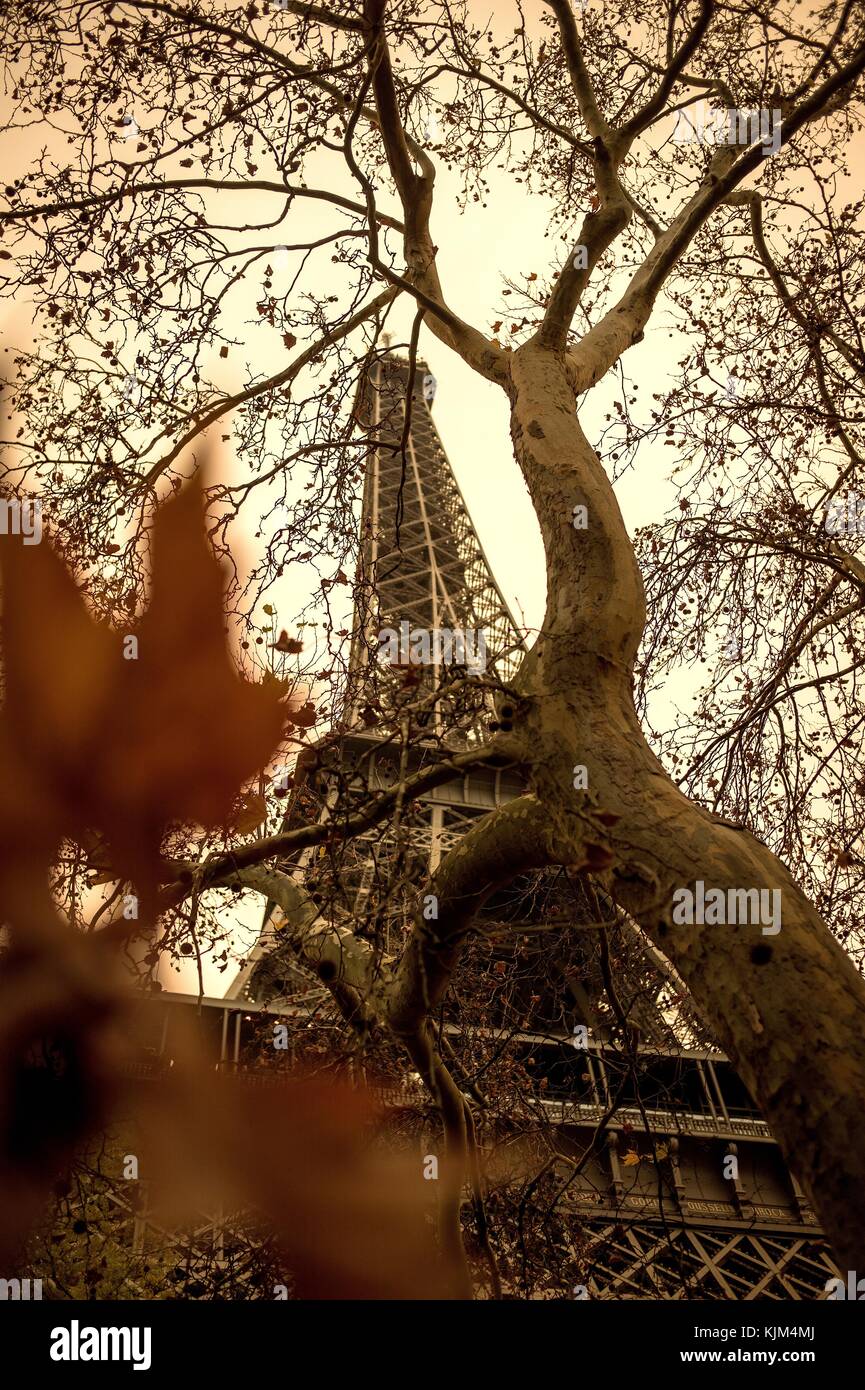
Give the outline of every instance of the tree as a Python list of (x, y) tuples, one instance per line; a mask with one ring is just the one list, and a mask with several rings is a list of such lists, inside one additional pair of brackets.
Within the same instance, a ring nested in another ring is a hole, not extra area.
[[(492, 30), (465, 4), (215, 4), (144, 0), (100, 5), (24, 3), (3, 19), (2, 42), (15, 78), (10, 132), (39, 119), (55, 131), (27, 174), (5, 189), (4, 288), (33, 298), (42, 337), (37, 349), (16, 351), (13, 403), (27, 424), (10, 486), (39, 490), (72, 565), (85, 568), (94, 607), (117, 624), (137, 609), (149, 511), (179, 481), (189, 445), (234, 413), (241, 480), (210, 485), (213, 542), (230, 558), (235, 518), (284, 498), (286, 521), (249, 575), (236, 571), (232, 610), (251, 626), (253, 606), (292, 564), (314, 565), (330, 621), (316, 714), (334, 712), (346, 678), (338, 599), (355, 545), (351, 500), (369, 444), (353, 417), (356, 386), (395, 305), (412, 305), (411, 360), (422, 328), (507, 396), (514, 454), (536, 509), (546, 553), (548, 604), (542, 630), (514, 681), (512, 726), (361, 803), (349, 788), (335, 828), (313, 823), (238, 843), (179, 876), (165, 856), (162, 908), (231, 884), (255, 891), (284, 909), (295, 946), (350, 1015), (358, 1010), (400, 1040), (440, 1105), (449, 1139), (447, 1244), (458, 1249), (461, 1181), (472, 1156), (471, 1112), (434, 1040), (430, 1017), (456, 976), (476, 912), (515, 875), (560, 866), (598, 885), (676, 969), (707, 1025), (731, 1057), (812, 1199), (841, 1261), (854, 1269), (865, 1225), (865, 1160), (853, 1142), (865, 1099), (865, 991), (851, 955), (860, 900), (861, 697), (863, 568), (851, 519), (862, 460), (861, 197), (846, 194), (845, 142), (860, 128), (865, 27), (855, 6), (829, 2), (816, 22), (794, 3), (579, 6), (556, 0)], [(402, 809), (456, 770), (496, 756), (526, 768), (530, 791), (474, 828), (422, 889), (439, 903), (434, 923), (418, 907), (412, 936), (385, 970), (378, 946), (311, 907), (277, 862), (294, 849), (349, 838)], [(468, 217), (500, 167), (550, 204), (551, 263), (506, 285), (509, 342), (464, 320), (441, 279), (433, 225), (437, 166), (460, 171)], [(661, 434), (676, 447), (683, 481), (674, 519), (629, 538), (615, 495), (615, 475)], [(781, 930), (768, 935), (758, 921), (716, 927), (679, 920), (676, 894), (700, 880), (723, 892), (781, 892)], [(681, 380), (640, 420), (626, 356), (656, 325), (663, 305), (672, 316)], [(679, 664), (719, 663), (682, 727), (648, 738), (652, 688)], [(234, 305), (256, 285), (258, 332), (285, 351), (284, 364), (266, 372)], [(596, 392), (612, 402), (601, 455), (589, 440)], [(218, 360), (251, 356), (245, 384), (225, 387)], [(416, 741), (422, 693), (402, 709)], [(276, 283), (275, 256), (293, 269), (289, 291)], [(705, 108), (725, 113), (710, 142), (706, 137)], [(588, 768), (588, 788), (574, 789), (576, 764)], [(314, 674), (299, 664), (283, 692)], [(118, 919), (101, 931), (129, 936)]]

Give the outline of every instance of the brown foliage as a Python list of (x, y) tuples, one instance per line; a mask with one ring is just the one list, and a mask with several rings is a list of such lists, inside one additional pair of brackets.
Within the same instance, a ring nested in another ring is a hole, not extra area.
[[(6, 700), (0, 721), (0, 913), (11, 929), (11, 945), (0, 967), (0, 1180), (5, 1198), (0, 1219), (0, 1263), (12, 1266), (49, 1190), (82, 1140), (121, 1105), (142, 1111), (161, 1197), (182, 1217), (203, 1199), (250, 1202), (262, 1210), (286, 1256), (295, 1286), (318, 1296), (398, 1296), (441, 1288), (427, 1273), (431, 1258), (419, 1170), (371, 1157), (364, 1137), (374, 1113), (366, 1097), (322, 1083), (253, 1094), (218, 1080), (189, 1039), (167, 1081), (135, 1099), (124, 1082), (138, 1045), (131, 995), (107, 944), (118, 935), (79, 934), (58, 913), (48, 882), (61, 842), (109, 845), (100, 877), (130, 880), (144, 905), (143, 926), (158, 877), (160, 840), (171, 821), (194, 821), (208, 828), (225, 824), (242, 784), (273, 755), (287, 717), (278, 683), (255, 687), (239, 677), (227, 649), (220, 569), (206, 542), (200, 485), (194, 483), (158, 510), (153, 528), (151, 600), (134, 634), (117, 633), (92, 618), (63, 560), (50, 543), (25, 547), (17, 537), (2, 538), (3, 624)], [(240, 803), (249, 820), (261, 818), (254, 794)], [(292, 716), (302, 727), (308, 714), (300, 709)]]
[(111, 844), (113, 864), (122, 875), (150, 887), (163, 828), (173, 820), (191, 820), (210, 828), (224, 821), (239, 786), (274, 753), (286, 714), (274, 692), (241, 680), (226, 649), (220, 570), (203, 533), (201, 486), (195, 482), (158, 510), (154, 527), (151, 601), (135, 633), (121, 634), (93, 621), (71, 576), (50, 544), (28, 547), (13, 537), (4, 538), (2, 553), (6, 702), (0, 734), (5, 787), (18, 786), (18, 796), (0, 801), (3, 853), (14, 867), (20, 856), (48, 857), (60, 838), (99, 830)]

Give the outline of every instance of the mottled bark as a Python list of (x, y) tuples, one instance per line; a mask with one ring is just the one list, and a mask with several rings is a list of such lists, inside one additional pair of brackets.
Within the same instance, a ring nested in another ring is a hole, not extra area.
[[(515, 730), (532, 750), (532, 786), (558, 834), (565, 837), (575, 809), (599, 807), (620, 817), (608, 837), (613, 862), (604, 877), (609, 892), (643, 927), (684, 978), (698, 1007), (757, 1099), (793, 1171), (809, 1194), (838, 1256), (851, 1269), (861, 1265), (865, 1224), (865, 1153), (856, 1141), (865, 1107), (865, 987), (855, 968), (781, 863), (753, 835), (724, 825), (680, 793), (646, 743), (632, 700), (632, 671), (645, 617), (642, 588), (631, 544), (602, 466), (580, 429), (566, 365), (561, 358), (531, 345), (513, 354), (512, 427), (515, 449), (540, 519), (547, 555), (548, 606), (541, 638), (522, 672), (527, 702), (523, 727)], [(714, 887), (781, 889), (781, 929), (771, 936), (755, 925), (673, 925), (672, 892), (699, 879)], [(588, 792), (573, 791), (572, 769), (578, 762), (588, 768)], [(572, 527), (575, 504), (588, 507), (588, 529)]]

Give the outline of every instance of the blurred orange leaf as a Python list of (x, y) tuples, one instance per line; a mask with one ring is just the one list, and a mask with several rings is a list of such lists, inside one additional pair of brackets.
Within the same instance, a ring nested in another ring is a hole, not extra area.
[(117, 633), (93, 619), (71, 575), (49, 541), (26, 547), (13, 535), (0, 538), (6, 702), (0, 725), (0, 855), (50, 858), (60, 837), (98, 829), (108, 837), (122, 877), (150, 879), (163, 829), (170, 821), (193, 821), (212, 828), (224, 822), (240, 786), (270, 759), (279, 741), (286, 715), (275, 690), (246, 683), (236, 670), (225, 643), (222, 571), (206, 540), (201, 483), (194, 481), (157, 511), (152, 534), (153, 563), (150, 603), (135, 633)]

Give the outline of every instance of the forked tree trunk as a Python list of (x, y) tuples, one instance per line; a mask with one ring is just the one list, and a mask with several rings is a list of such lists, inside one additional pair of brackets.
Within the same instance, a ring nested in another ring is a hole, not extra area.
[[(513, 353), (512, 429), (515, 451), (538, 514), (547, 552), (548, 601), (543, 632), (520, 677), (529, 702), (520, 734), (531, 754), (533, 787), (561, 836), (577, 810), (598, 807), (620, 817), (608, 837), (614, 857), (608, 873), (609, 890), (677, 967), (705, 1019), (758, 1102), (789, 1164), (810, 1196), (842, 1266), (865, 1271), (865, 1146), (860, 1141), (865, 1111), (865, 986), (852, 963), (781, 863), (752, 835), (726, 826), (680, 793), (646, 743), (633, 703), (633, 664), (645, 620), (644, 595), (634, 553), (605, 472), (577, 422), (573, 369), (562, 358), (531, 343)], [(760, 925), (673, 925), (672, 893), (699, 880), (718, 889), (781, 889), (781, 928), (765, 935)], [(582, 763), (588, 770), (588, 792), (574, 791), (573, 768)], [(574, 506), (587, 507), (588, 529), (574, 528)]]

